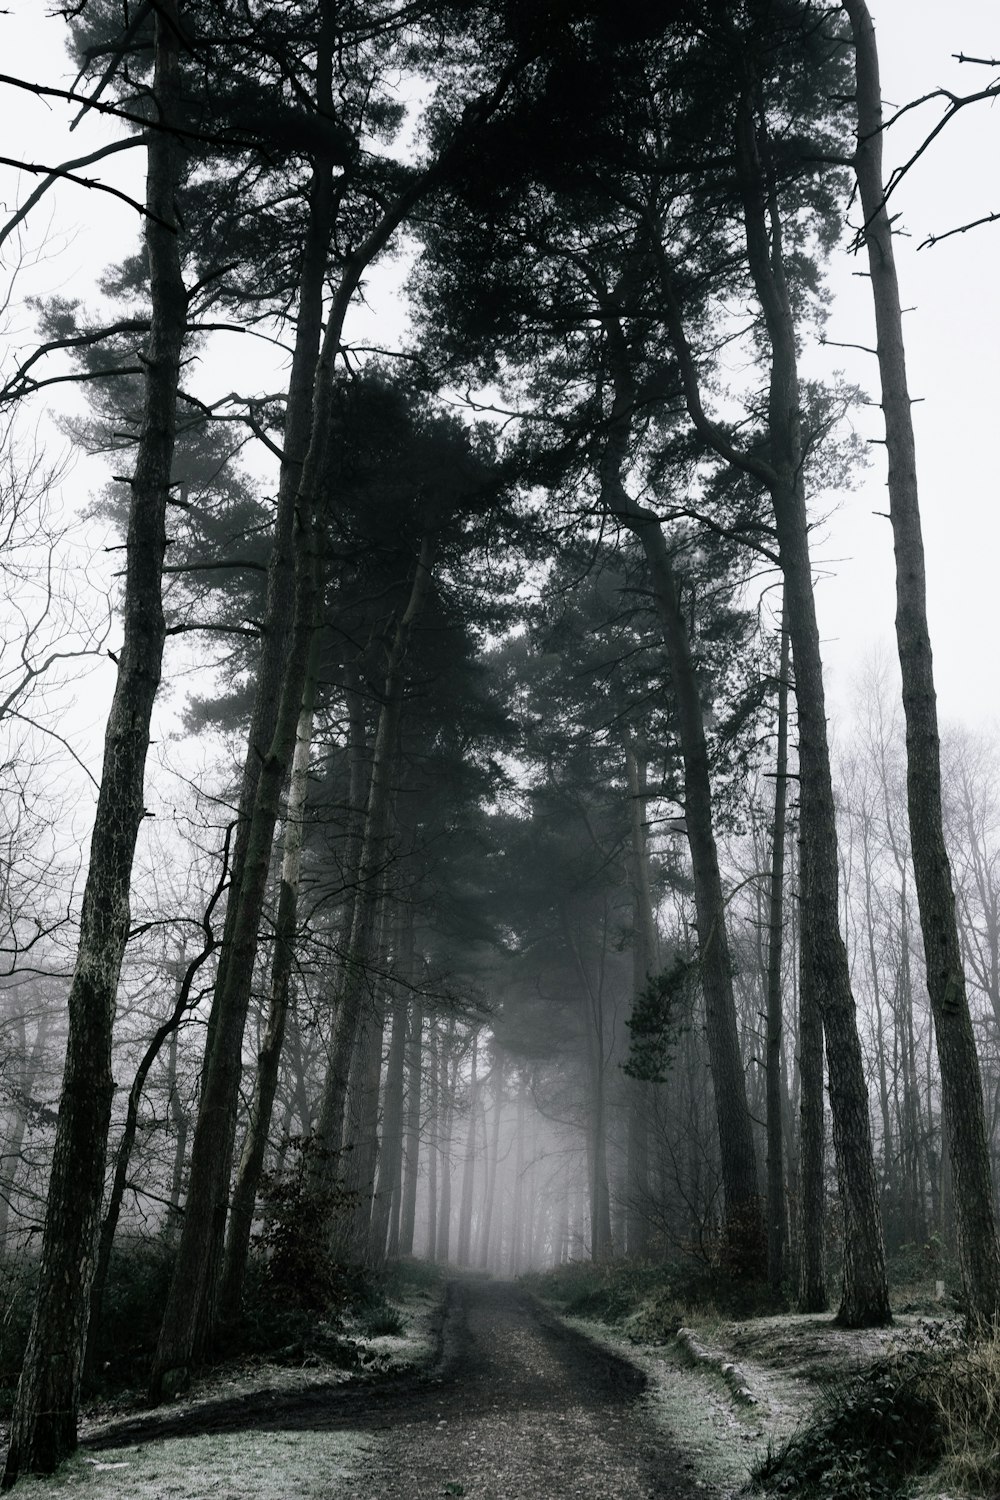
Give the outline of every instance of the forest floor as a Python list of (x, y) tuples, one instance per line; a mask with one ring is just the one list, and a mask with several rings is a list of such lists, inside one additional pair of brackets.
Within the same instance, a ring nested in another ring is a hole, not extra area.
[(272, 1366), (217, 1376), (194, 1395), (158, 1411), (95, 1415), (81, 1425), (81, 1452), (51, 1480), (22, 1482), (18, 1489), (32, 1500), (73, 1492), (95, 1500), (363, 1500), (425, 1500), (464, 1495), (471, 1500), (721, 1500), (738, 1492), (769, 1443), (778, 1444), (804, 1420), (828, 1377), (869, 1363), (908, 1330), (855, 1334), (834, 1329), (829, 1318), (773, 1318), (702, 1325), (659, 1347), (632, 1344), (618, 1328), (561, 1317), (518, 1285), (467, 1277), (449, 1281), (443, 1311), (430, 1295), (407, 1308), (408, 1338), (382, 1341), (377, 1373), (357, 1379), (321, 1366), (285, 1371)]

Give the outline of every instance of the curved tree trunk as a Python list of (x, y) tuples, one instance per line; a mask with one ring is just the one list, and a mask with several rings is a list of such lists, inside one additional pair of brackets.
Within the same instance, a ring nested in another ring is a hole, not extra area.
[(687, 626), (681, 608), (670, 552), (658, 516), (634, 500), (624, 481), (632, 419), (637, 400), (627, 344), (619, 321), (609, 305), (605, 309), (605, 327), (614, 382), (614, 399), (600, 470), (603, 503), (611, 514), (635, 535), (644, 551), (663, 632), (664, 647), (674, 693), (684, 770), (685, 826), (692, 864), (700, 977), (705, 1000), (707, 1040), (714, 1091), (724, 1193), (724, 1238), (727, 1262), (735, 1275), (752, 1279), (762, 1277), (766, 1267), (766, 1244), (755, 1150), (737, 1024), (723, 890), (713, 820), (710, 766), (704, 715)]
[(888, 461), (888, 487), (896, 566), (896, 629), (906, 727), (907, 790), (910, 836), (931, 1006), (934, 1020), (958, 1222), (958, 1246), (969, 1318), (973, 1326), (995, 1326), (1000, 1320), (1000, 1254), (978, 1060), (971, 1023), (949, 860), (943, 833), (939, 739), (931, 646), (927, 622), (925, 570), (910, 399), (908, 394), (901, 309), (890, 222), (883, 198), (881, 97), (876, 42), (866, 0), (843, 0), (855, 39), (858, 112), (858, 146), (855, 158), (875, 310)]
[(676, 704), (684, 768), (685, 825), (692, 862), (699, 950), (699, 971), (706, 1004), (706, 1028), (715, 1100), (725, 1201), (724, 1234), (728, 1264), (735, 1274), (752, 1279), (764, 1275), (766, 1248), (755, 1150), (737, 1027), (723, 889), (713, 825), (709, 758), (700, 693), (670, 556), (658, 517), (637, 505), (607, 469), (603, 477), (605, 500), (614, 515), (638, 536), (646, 556), (664, 634), (664, 642)]
[[(46, 1210), (36, 1302), (14, 1408), (3, 1485), (10, 1488), (20, 1472), (49, 1473), (76, 1447), (78, 1402), (105, 1169), (112, 1097), (111, 1048), (117, 986), (130, 923), (129, 891), (137, 833), (144, 814), (143, 785), (153, 703), (160, 680), (165, 629), (161, 595), (167, 505), (175, 437), (178, 376), (187, 312), (175, 208), (181, 153), (177, 139), (166, 129), (154, 132), (148, 148), (146, 243), (151, 283), (151, 325), (145, 363), (145, 396), (129, 512), (122, 643), (116, 687), (106, 729), (103, 768), (82, 907), (79, 946), (68, 1000), (69, 1033)], [(163, 0), (156, 10), (153, 91), (160, 119), (169, 125), (176, 115), (180, 93), (177, 0)]]
[(115, 1156), (115, 1164), (107, 1207), (100, 1231), (95, 1273), (91, 1289), (88, 1333), (85, 1363), (86, 1374), (92, 1375), (100, 1346), (104, 1296), (117, 1227), (127, 1185), (132, 1151), (137, 1133), (139, 1108), (147, 1077), (165, 1042), (170, 1040), (172, 1081), (176, 1080), (176, 1036), (192, 1006), (191, 991), (198, 971), (216, 949), (216, 940), (211, 926), (212, 914), (225, 889), (228, 870), (228, 853), (224, 856), (221, 876), (205, 912), (202, 923), (206, 939), (203, 948), (185, 967), (171, 1013), (155, 1032), (140, 1061), (130, 1089), (122, 1134)]

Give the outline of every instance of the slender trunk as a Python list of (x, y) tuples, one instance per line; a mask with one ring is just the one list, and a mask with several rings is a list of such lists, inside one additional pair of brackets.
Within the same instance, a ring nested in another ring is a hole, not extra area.
[(834, 1141), (845, 1224), (843, 1293), (837, 1320), (847, 1326), (878, 1326), (891, 1322), (866, 1085), (847, 955), (840, 928), (837, 834), (828, 740), (821, 651), (814, 599), (804, 484), (795, 324), (785, 280), (781, 223), (777, 201), (760, 156), (768, 147), (752, 90), (740, 99), (736, 119), (737, 174), (744, 200), (746, 239), (750, 271), (764, 315), (771, 355), (768, 419), (771, 457), (766, 476), (774, 510), (795, 676), (799, 745), (802, 954), (812, 978), (826, 1033)]
[(403, 1104), (409, 986), (412, 980), (413, 932), (413, 909), (408, 907), (401, 921), (398, 937), (395, 971), (396, 985), (391, 1018), (391, 1036), (386, 1074), (379, 1169), (372, 1216), (369, 1255), (374, 1264), (381, 1263), (387, 1255), (393, 1259), (399, 1252), (399, 1238), (403, 1144)]
[(212, 914), (225, 889), (228, 859), (224, 859), (222, 875), (206, 910), (203, 922), (206, 940), (202, 950), (185, 966), (171, 1013), (155, 1032), (140, 1061), (129, 1092), (124, 1126), (115, 1157), (115, 1164), (107, 1207), (100, 1231), (94, 1279), (91, 1286), (89, 1324), (84, 1368), (92, 1374), (100, 1344), (104, 1297), (116, 1230), (127, 1185), (131, 1155), (138, 1128), (139, 1107), (148, 1074), (169, 1037), (171, 1045), (173, 1079), (176, 1077), (176, 1035), (192, 1008), (191, 992), (197, 973), (215, 950), (216, 942), (211, 926)]
[(440, 1047), (436, 1021), (432, 1019), (430, 1025), (429, 1051), (428, 1130), (428, 1209), (427, 1232), (427, 1259), (433, 1263), (437, 1259), (439, 1123), (440, 1101), (439, 1086)]
[(177, 1033), (176, 1028), (170, 1035), (168, 1047), (167, 1077), (169, 1119), (175, 1138), (169, 1197), (170, 1215), (165, 1226), (167, 1233), (172, 1232), (180, 1218), (188, 1128), (187, 1114), (181, 1102), (177, 1082)]
[(461, 1268), (470, 1264), (470, 1254), (477, 1140), (478, 1081), (477, 1074), (478, 1031), (473, 1033), (472, 1044), (468, 1131), (464, 1156), (457, 1253), (457, 1262)]
[(410, 1256), (413, 1250), (420, 1144), (422, 1083), (422, 1037), (423, 1015), (421, 1005), (417, 1003), (412, 1014), (407, 1049), (407, 1089), (403, 1181), (401, 1199), (399, 1236), (399, 1255)]
[[(232, 884), (207, 1039), (199, 1110), (194, 1135), (188, 1195), (176, 1261), (151, 1374), (150, 1398), (154, 1403), (186, 1385), (192, 1363), (200, 1358), (215, 1324), (217, 1281), (223, 1252), (245, 1028), (275, 827), (302, 701), (319, 594), (315, 499), (324, 469), (332, 367), (319, 359), (327, 254), (332, 218), (332, 192), (329, 165), (314, 168), (300, 284), (296, 334), (286, 407), (283, 457), (268, 582), (264, 635), (241, 792)], [(327, 338), (339, 339), (342, 298), (328, 320)], [(321, 45), (320, 71), (329, 79), (329, 46)]]
[(789, 637), (783, 611), (779, 669), (777, 742), (768, 928), (766, 1094), (768, 1259), (768, 1281), (773, 1294), (780, 1294), (785, 1276), (785, 1249), (787, 1242), (787, 1219), (783, 1151), (783, 1095), (781, 1071), (783, 1018), (782, 1003), (782, 969), (788, 732)]
[(447, 1036), (448, 1050), (442, 1045), (440, 1074), (443, 1097), (441, 1108), (442, 1127), (439, 1139), (440, 1175), (439, 1213), (436, 1253), (437, 1260), (447, 1263), (450, 1258), (451, 1226), (452, 1151), (458, 1061), (457, 1054), (449, 1067), (448, 1052), (454, 1049), (454, 1018), (449, 1020)]
[(939, 739), (931, 646), (927, 623), (925, 571), (910, 398), (908, 394), (901, 308), (889, 218), (883, 197), (881, 92), (874, 30), (865, 0), (843, 0), (855, 39), (858, 111), (858, 146), (855, 156), (875, 310), (888, 461), (888, 487), (896, 566), (896, 628), (906, 726), (908, 814), (929, 995), (934, 1019), (941, 1076), (943, 1109), (948, 1121), (960, 1259), (969, 1321), (975, 1328), (1000, 1322), (1000, 1256), (980, 1074), (968, 1003), (949, 860), (943, 830)]
[[(641, 998), (656, 963), (658, 942), (653, 910), (645, 829), (646, 803), (646, 765), (630, 740), (626, 745), (626, 768), (630, 802), (631, 878), (634, 911), (633, 930), (633, 1005)], [(625, 1200), (625, 1250), (630, 1258), (642, 1259), (648, 1254), (650, 1225), (650, 1198), (648, 1132), (648, 1107), (651, 1085), (630, 1077), (626, 1084), (627, 1130)]]
[(324, 1152), (317, 1154), (318, 1170), (323, 1171), (323, 1154), (338, 1150), (341, 1141), (348, 1074), (362, 1003), (369, 990), (371, 965), (375, 950), (380, 889), (388, 855), (389, 827), (393, 794), (393, 774), (403, 702), (406, 654), (413, 627), (422, 610), (430, 588), (433, 545), (429, 536), (424, 537), (415, 566), (408, 602), (396, 625), (387, 665), (384, 694), (374, 746), (362, 852), (359, 865), (357, 896), (341, 992), (335, 1016), (331, 1049), (317, 1135)]
[(649, 564), (661, 620), (677, 709), (684, 765), (685, 825), (691, 855), (699, 952), (699, 970), (706, 1007), (706, 1032), (713, 1083), (725, 1200), (724, 1234), (727, 1261), (734, 1274), (753, 1279), (763, 1274), (766, 1254), (756, 1158), (737, 1024), (723, 889), (713, 823), (709, 757), (700, 692), (669, 552), (659, 523), (639, 522), (637, 528)]
[(316, 687), (316, 643), (314, 639), (299, 718), (288, 793), (267, 1025), (260, 1049), (248, 1123), (233, 1193), (219, 1295), (219, 1317), (233, 1321), (240, 1313), (256, 1196), (265, 1157), (286, 1025), (297, 922), (297, 910)]
[[(523, 1269), (523, 1258), (522, 1249), (524, 1234), (523, 1218), (525, 1157), (524, 1142), (526, 1111), (526, 1079), (522, 1069), (518, 1084), (516, 1123), (515, 1176), (513, 1196), (510, 1262), (510, 1274), (516, 1278)], [(591, 1198), (591, 1219), (593, 1225), (594, 1215), (594, 1192), (592, 1175)]]
[[(38, 1290), (14, 1407), (3, 1485), (10, 1488), (21, 1472), (48, 1474), (76, 1447), (78, 1404), (113, 1094), (111, 1044), (118, 980), (130, 923), (129, 892), (136, 840), (144, 813), (143, 784), (152, 709), (161, 674), (165, 627), (161, 596), (166, 511), (175, 438), (178, 374), (187, 314), (175, 205), (180, 173), (181, 147), (169, 128), (154, 132), (148, 147), (146, 242), (151, 284), (151, 324), (145, 366), (144, 408), (131, 487), (121, 646), (116, 687), (106, 729), (103, 768), (82, 907), (78, 953), (68, 999), (69, 1033), (41, 1248)], [(159, 118), (168, 125), (176, 116), (180, 85), (177, 0), (164, 0), (155, 13), (153, 93)]]
[(797, 1306), (801, 1313), (825, 1312), (829, 1306), (825, 1276), (825, 1217), (823, 1023), (815, 995), (813, 973), (801, 959), (799, 1029), (800, 1111), (799, 1164), (799, 1268)]
[(876, 928), (873, 901), (874, 896), (871, 842), (871, 821), (865, 809), (862, 815), (862, 842), (866, 942), (869, 964), (872, 1002), (875, 1024), (876, 1061), (882, 1129), (883, 1190), (881, 1196), (884, 1202), (892, 1177), (892, 1165), (894, 1154), (894, 1134), (890, 1105), (883, 1000), (876, 944)]
[(346, 1250), (350, 1262), (363, 1265), (368, 1253), (379, 1144), (378, 1137), (379, 1093), (381, 1077), (385, 1016), (385, 980), (380, 974), (359, 1036), (353, 1082), (355, 1096), (351, 1113), (352, 1129), (348, 1133), (348, 1185), (352, 1193)]
[(485, 1270), (489, 1268), (491, 1239), (496, 1191), (499, 1154), (499, 1144), (503, 1105), (504, 1060), (502, 1051), (494, 1044), (494, 1108), (485, 1186), (482, 1221), (480, 1227), (478, 1262), (479, 1268)]

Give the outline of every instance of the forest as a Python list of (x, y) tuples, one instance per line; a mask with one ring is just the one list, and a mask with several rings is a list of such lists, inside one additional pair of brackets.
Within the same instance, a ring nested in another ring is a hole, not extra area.
[[(61, 126), (60, 159), (8, 133), (17, 182), (2, 209), (0, 775), (0, 1407), (11, 1421), (3, 1486), (57, 1469), (78, 1448), (81, 1402), (128, 1387), (157, 1409), (219, 1361), (336, 1334), (415, 1261), (494, 1281), (591, 1275), (596, 1286), (681, 1284), (749, 1315), (826, 1314), (844, 1331), (889, 1328), (916, 1264), (961, 1323), (953, 1357), (992, 1345), (991, 1401), (1000, 1402), (1000, 750), (988, 734), (938, 721), (926, 577), (894, 194), (957, 117), (990, 111), (1000, 63), (963, 55), (969, 89), (883, 107), (875, 32), (865, 0), (150, 0), (69, 0), (53, 6), (36, 75), (0, 77), (9, 110), (41, 99)], [(895, 570), (895, 639), (862, 665), (848, 731), (833, 730), (817, 601), (826, 517), (876, 467)], [(109, 234), (100, 271), (70, 276), (45, 242), (55, 194), (130, 213), (131, 240)], [(866, 383), (816, 373), (838, 265), (850, 259), (866, 300)], [(902, 165), (882, 165), (888, 126), (922, 102), (922, 143)], [(938, 219), (930, 239), (991, 235), (987, 198), (963, 224)]]

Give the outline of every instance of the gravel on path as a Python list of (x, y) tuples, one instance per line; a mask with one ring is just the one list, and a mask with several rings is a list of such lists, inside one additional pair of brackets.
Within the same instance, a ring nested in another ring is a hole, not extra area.
[(641, 1401), (647, 1379), (638, 1369), (560, 1324), (527, 1295), (509, 1284), (471, 1281), (453, 1284), (446, 1335), (456, 1341), (431, 1412), (403, 1416), (399, 1426), (376, 1446), (367, 1473), (355, 1483), (354, 1494), (367, 1500), (433, 1500), (450, 1495), (482, 1500), (669, 1500), (699, 1493), (685, 1474), (683, 1462), (653, 1427)]

